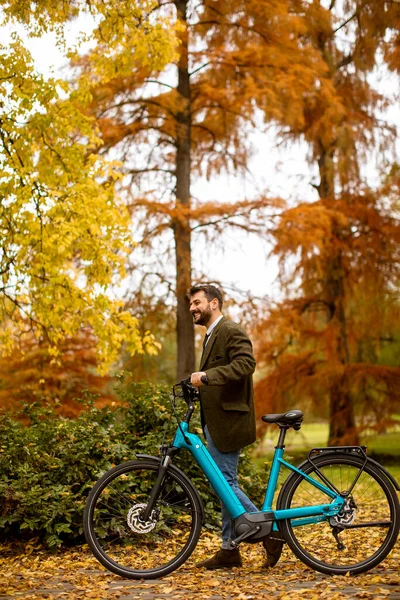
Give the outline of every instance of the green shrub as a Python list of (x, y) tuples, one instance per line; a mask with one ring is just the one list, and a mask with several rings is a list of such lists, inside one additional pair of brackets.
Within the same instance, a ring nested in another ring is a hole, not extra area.
[[(44, 407), (39, 404), (23, 407), (24, 416), (29, 418), (29, 424), (25, 425), (8, 414), (0, 414), (0, 533), (2, 537), (41, 537), (49, 547), (82, 541), (82, 517), (87, 494), (100, 475), (117, 463), (135, 458), (136, 453), (158, 455), (161, 442), (170, 443), (176, 426), (170, 403), (170, 390), (162, 386), (132, 382), (121, 376), (117, 392), (122, 400), (121, 406), (99, 409), (94, 406), (94, 397), (86, 396), (83, 409), (78, 418), (70, 419), (58, 416), (53, 407)], [(183, 451), (174, 461), (192, 480), (201, 495), (206, 511), (206, 528), (219, 527), (219, 502), (202, 473), (188, 452)], [(241, 484), (250, 497), (257, 503), (261, 503), (260, 493), (264, 485), (246, 453), (242, 460)], [(201, 431), (197, 413), (192, 420), (192, 430)]]

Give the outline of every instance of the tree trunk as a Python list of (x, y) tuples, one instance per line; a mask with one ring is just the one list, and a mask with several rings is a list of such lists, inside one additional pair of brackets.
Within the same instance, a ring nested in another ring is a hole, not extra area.
[[(359, 441), (355, 423), (354, 408), (349, 389), (349, 383), (347, 377), (347, 367), (350, 363), (345, 311), (344, 306), (345, 298), (344, 277), (340, 253), (339, 249), (336, 255), (332, 256), (326, 264), (326, 276), (324, 284), (324, 298), (328, 305), (334, 307), (333, 317), (336, 328), (336, 344), (334, 361), (338, 368), (339, 373), (330, 390), (330, 410), (329, 445), (358, 445)], [(330, 198), (334, 203), (334, 183), (333, 170), (334, 149), (324, 149), (323, 144), (319, 144), (318, 151), (319, 156), (318, 161), (320, 176), (320, 183), (318, 187), (320, 198)], [(338, 230), (334, 235), (339, 238), (341, 234)]]
[(355, 425), (353, 405), (348, 389), (347, 375), (345, 370), (343, 375), (330, 392), (330, 418), (329, 439), (328, 446), (339, 445), (359, 445), (358, 436)]
[(317, 144), (318, 150), (318, 162), (320, 178), (320, 182), (317, 187), (320, 198), (334, 198), (334, 149), (330, 148), (326, 149), (321, 142)]
[[(334, 317), (337, 322), (336, 353), (337, 353), (336, 363), (342, 368), (342, 374), (337, 377), (330, 391), (330, 421), (328, 445), (359, 445), (359, 439), (355, 423), (354, 408), (352, 398), (350, 394), (347, 366), (350, 364), (350, 359), (348, 347), (345, 313), (343, 305), (343, 276), (339, 274), (337, 269), (335, 269), (336, 260), (332, 266), (334, 271), (336, 271), (336, 280), (330, 291), (335, 288), (339, 291), (331, 298), (330, 302), (334, 301), (335, 313)], [(340, 268), (340, 256), (339, 258), (339, 270)]]
[[(185, 210), (190, 208), (190, 179), (191, 125), (190, 102), (190, 82), (188, 58), (188, 29), (181, 33), (180, 57), (178, 65), (178, 89), (180, 106), (176, 118), (177, 125), (176, 178), (176, 205), (178, 209), (176, 217), (173, 222), (176, 259), (177, 332), (177, 379), (180, 380), (189, 376), (195, 369), (194, 332), (193, 319), (189, 311), (189, 302), (186, 294), (191, 285), (191, 233), (190, 220)], [(187, 8), (188, 0), (176, 0), (175, 3), (180, 21), (187, 22)]]

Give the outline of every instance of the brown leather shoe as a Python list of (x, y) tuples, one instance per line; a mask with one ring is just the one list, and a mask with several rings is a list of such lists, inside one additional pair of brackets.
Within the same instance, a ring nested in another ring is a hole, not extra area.
[(270, 568), (276, 565), (279, 560), (283, 549), (284, 541), (278, 538), (266, 537), (262, 542), (265, 549), (267, 558), (266, 565), (267, 568)]
[(242, 562), (239, 550), (240, 549), (236, 548), (231, 550), (220, 549), (214, 556), (206, 560), (196, 564), (196, 567), (203, 567), (210, 570), (214, 569), (238, 567), (242, 566)]

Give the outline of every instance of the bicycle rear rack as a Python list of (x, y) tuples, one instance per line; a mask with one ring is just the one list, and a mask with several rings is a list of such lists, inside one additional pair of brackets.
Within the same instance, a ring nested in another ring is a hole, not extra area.
[[(368, 460), (367, 453), (366, 455), (367, 447), (365, 446), (334, 446), (332, 447), (323, 447), (311, 449), (308, 454), (307, 461), (312, 464), (316, 472), (325, 484), (336, 493), (347, 498), (350, 495), (363, 471)], [(349, 489), (350, 490), (338, 490), (325, 476), (314, 462), (315, 458), (324, 454), (340, 454), (338, 453), (358, 454), (364, 461)]]
[(356, 453), (360, 454), (364, 457), (366, 457), (367, 447), (365, 446), (333, 446), (329, 447), (317, 447), (310, 450), (308, 454), (308, 459), (310, 460), (311, 455), (314, 453), (318, 454), (327, 453), (347, 452), (352, 453)]

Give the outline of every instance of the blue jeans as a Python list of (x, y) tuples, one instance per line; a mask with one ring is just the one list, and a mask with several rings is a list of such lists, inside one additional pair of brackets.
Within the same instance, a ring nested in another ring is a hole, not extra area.
[[(214, 444), (208, 430), (207, 426), (205, 426), (205, 433), (208, 451), (214, 460), (237, 497), (243, 505), (247, 512), (253, 512), (258, 510), (255, 506), (238, 486), (238, 475), (237, 475), (240, 450), (229, 452), (221, 452)], [(222, 549), (232, 550), (228, 540), (234, 538), (234, 534), (232, 524), (232, 518), (225, 506), (221, 502), (222, 522)]]

